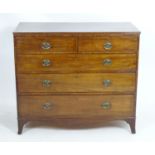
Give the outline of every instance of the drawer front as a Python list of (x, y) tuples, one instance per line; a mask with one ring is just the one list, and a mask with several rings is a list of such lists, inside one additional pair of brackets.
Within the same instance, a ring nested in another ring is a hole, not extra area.
[(110, 73), (106, 74), (102, 73), (95, 73), (97, 74), (90, 73), (86, 74), (82, 73), (84, 74), (18, 74), (18, 89), (19, 93), (53, 93), (76, 92), (74, 93), (83, 92), (100, 92), (105, 93), (122, 92), (120, 93), (129, 92), (134, 92), (135, 90), (135, 74), (133, 73), (119, 73), (121, 74), (115, 73)]
[(62, 117), (67, 116), (72, 118), (74, 117), (78, 117), (99, 116), (125, 116), (130, 117), (128, 116), (133, 116), (134, 108), (134, 96), (130, 95), (95, 95), (91, 94), (93, 95), (65, 95), (37, 96), (19, 96), (19, 107), (19, 113), (20, 117), (38, 118), (48, 118), (52, 116)]
[(135, 36), (111, 36), (107, 37), (109, 36), (105, 37), (80, 37), (79, 40), (79, 52), (83, 52), (102, 53), (133, 53), (137, 52), (137, 48), (138, 44), (137, 37)]
[(17, 73), (60, 73), (81, 72), (130, 72), (135, 72), (136, 68), (136, 55), (134, 54), (116, 54), (118, 55), (110, 54), (77, 54), (79, 55), (71, 54), (53, 54), (49, 55), (19, 55), (16, 57), (17, 61), (16, 60), (17, 69)]
[(17, 54), (44, 54), (55, 53), (60, 53), (75, 52), (76, 50), (76, 38), (74, 37), (62, 37), (64, 36), (59, 37), (53, 36), (27, 36), (23, 37), (16, 37), (15, 40), (15, 49)]

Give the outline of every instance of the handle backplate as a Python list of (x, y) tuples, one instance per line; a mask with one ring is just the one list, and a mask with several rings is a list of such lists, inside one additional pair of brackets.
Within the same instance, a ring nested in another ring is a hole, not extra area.
[(106, 110), (110, 109), (111, 107), (111, 103), (107, 101), (103, 101), (105, 102), (101, 103), (101, 107)]
[(52, 81), (50, 80), (43, 80), (42, 83), (43, 87), (50, 87), (52, 83)]
[(42, 108), (45, 110), (50, 110), (52, 108), (52, 104), (50, 103), (46, 103), (42, 105)]
[(103, 62), (104, 65), (111, 65), (112, 64), (112, 60), (110, 59), (104, 59)]
[(43, 42), (41, 46), (43, 50), (47, 50), (51, 48), (53, 46), (48, 42)]
[(103, 84), (106, 88), (107, 87), (111, 85), (111, 80), (107, 79), (105, 80), (103, 80)]
[(51, 65), (51, 60), (47, 59), (43, 59), (42, 62), (42, 66), (47, 67)]
[(112, 43), (111, 42), (108, 42), (104, 43), (104, 48), (105, 50), (109, 50), (112, 49)]

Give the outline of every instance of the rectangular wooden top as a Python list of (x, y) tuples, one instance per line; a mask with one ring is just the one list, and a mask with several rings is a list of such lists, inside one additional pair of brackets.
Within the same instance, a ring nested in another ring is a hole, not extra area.
[(106, 23), (100, 22), (85, 22), (77, 23), (65, 22), (67, 23), (57, 22), (50, 23), (42, 22), (21, 22), (19, 24), (14, 32), (15, 33), (36, 33), (57, 32), (72, 33), (72, 32), (76, 33), (80, 32), (84, 33), (85, 32), (89, 33), (90, 32), (123, 32), (132, 32), (139, 33), (139, 31), (133, 24), (129, 23), (125, 22), (127, 23), (105, 22)]

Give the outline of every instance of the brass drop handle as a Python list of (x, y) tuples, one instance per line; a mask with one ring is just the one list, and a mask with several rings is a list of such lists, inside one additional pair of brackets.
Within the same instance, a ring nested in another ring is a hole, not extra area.
[(45, 110), (50, 110), (52, 108), (52, 104), (50, 103), (46, 103), (42, 105), (42, 108)]
[(112, 43), (108, 42), (104, 43), (104, 49), (106, 50), (110, 50), (112, 47)]
[(107, 101), (106, 101), (102, 103), (101, 102), (101, 107), (106, 110), (110, 109), (111, 107), (111, 103)]
[(47, 59), (43, 59), (42, 62), (42, 66), (47, 67), (51, 65), (51, 60)]
[(110, 59), (104, 59), (103, 62), (104, 65), (111, 65), (112, 64), (112, 60)]
[(107, 87), (111, 85), (111, 80), (107, 79), (105, 80), (103, 80), (103, 84), (106, 88)]
[(41, 46), (43, 50), (47, 50), (51, 48), (53, 46), (48, 42), (43, 42)]
[(43, 80), (42, 83), (43, 87), (50, 87), (52, 83), (52, 81), (50, 80)]

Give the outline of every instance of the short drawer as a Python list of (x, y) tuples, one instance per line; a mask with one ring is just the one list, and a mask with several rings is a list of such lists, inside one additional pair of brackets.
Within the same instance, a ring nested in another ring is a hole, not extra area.
[(135, 72), (136, 70), (136, 55), (134, 54), (83, 54), (77, 54), (79, 55), (71, 54), (51, 54), (49, 55), (17, 55), (16, 59), (16, 63), (17, 73), (63, 73), (92, 72)]
[(130, 92), (134, 92), (135, 90), (135, 74), (133, 73), (104, 73), (83, 73), (83, 74), (78, 73), (76, 74), (19, 74), (17, 75), (18, 81), (17, 79), (19, 93), (66, 93), (75, 92), (73, 93), (82, 92), (99, 92), (104, 93), (123, 92), (121, 93)]
[(138, 42), (137, 37), (135, 36), (130, 36), (123, 35), (119, 36), (115, 36), (91, 37), (84, 37), (84, 36), (79, 38), (79, 52), (86, 53), (84, 52), (97, 53), (133, 53), (137, 52)]
[(38, 118), (36, 119), (43, 118), (49, 118), (53, 116), (58, 117), (64, 117), (64, 116), (73, 118), (76, 117), (100, 116), (115, 116), (117, 117), (122, 116), (126, 116), (128, 117), (133, 116), (134, 110), (134, 96), (130, 95), (96, 95), (90, 94), (92, 95), (62, 95), (40, 96), (19, 96), (18, 104), (20, 117), (29, 118), (33, 119), (34, 118)]
[(76, 52), (76, 39), (75, 37), (51, 36), (24, 36), (22, 37), (15, 37), (15, 50), (17, 54), (41, 54), (58, 53), (72, 53)]

